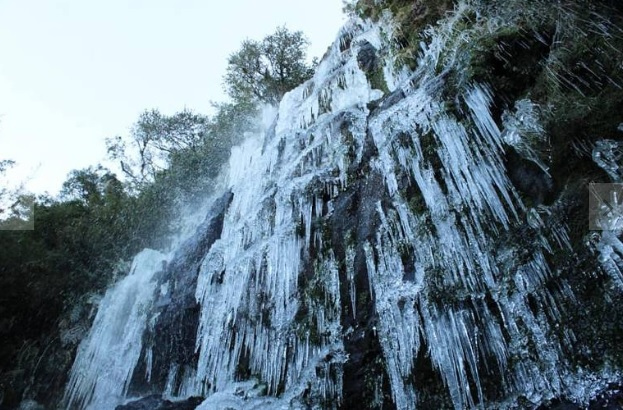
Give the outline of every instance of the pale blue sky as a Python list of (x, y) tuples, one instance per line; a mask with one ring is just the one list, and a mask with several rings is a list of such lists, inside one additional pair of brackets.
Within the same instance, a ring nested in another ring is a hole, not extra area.
[(310, 56), (322, 56), (344, 22), (341, 0), (300, 1), (296, 0), (232, 0), (226, 1), (170, 0), (0, 0), (0, 159), (14, 159), (22, 165), (9, 176), (15, 181), (31, 177), (27, 185), (30, 190), (56, 192), (70, 170), (98, 163), (105, 158), (104, 138), (126, 133), (143, 109), (157, 108), (168, 115), (186, 107), (204, 113), (208, 112), (211, 100), (224, 101), (221, 83), (228, 55), (237, 50), (245, 38), (260, 39), (285, 23), (290, 30), (302, 30), (311, 41)]

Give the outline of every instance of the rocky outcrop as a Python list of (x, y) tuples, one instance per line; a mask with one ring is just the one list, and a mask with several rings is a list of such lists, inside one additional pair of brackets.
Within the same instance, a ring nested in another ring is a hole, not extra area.
[(178, 401), (174, 402), (164, 399), (159, 395), (151, 395), (135, 401), (130, 402), (126, 404), (117, 406), (115, 410), (194, 410), (204, 399), (200, 397), (192, 397), (182, 401)]
[[(220, 238), (223, 227), (224, 216), (233, 198), (232, 192), (225, 192), (209, 209), (206, 220), (196, 229), (196, 233), (180, 245), (172, 259), (157, 279), (160, 292), (155, 302), (156, 309), (153, 315), (155, 322), (144, 337), (144, 348), (133, 378), (131, 394), (163, 391), (172, 368), (196, 367), (196, 358), (195, 349), (199, 317), (199, 306), (195, 297), (195, 293), (201, 261), (215, 241)], [(151, 362), (146, 360), (147, 351), (151, 356)], [(149, 380), (145, 380), (145, 374), (149, 374)], [(180, 386), (173, 386), (174, 391)]]

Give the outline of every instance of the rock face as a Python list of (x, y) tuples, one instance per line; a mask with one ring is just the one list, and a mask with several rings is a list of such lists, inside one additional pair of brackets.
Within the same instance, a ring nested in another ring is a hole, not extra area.
[[(140, 302), (140, 357), (98, 393), (98, 409), (114, 408), (127, 396), (155, 394), (122, 408), (165, 408), (171, 398), (207, 397), (198, 408), (504, 408), (584, 405), (619, 377), (623, 359), (618, 348), (623, 320), (611, 314), (621, 309), (623, 244), (619, 241), (620, 231), (588, 232), (588, 181), (617, 182), (617, 163), (604, 165), (603, 138), (616, 139), (623, 98), (616, 85), (623, 77), (605, 61), (581, 69), (582, 57), (603, 55), (588, 47), (572, 58), (562, 49), (576, 31), (586, 29), (592, 45), (605, 51), (610, 41), (623, 44), (623, 35), (606, 15), (597, 26), (580, 19), (574, 8), (553, 10), (545, 3), (524, 4), (519, 17), (514, 0), (507, 5), (464, 3), (423, 36), (419, 53), (395, 42), (391, 20), (370, 21), (353, 18), (340, 33), (311, 80), (285, 95), (272, 127), (249, 138), (231, 153), (228, 192), (215, 202), (194, 237), (180, 246), (164, 267), (149, 276), (154, 291)], [(90, 385), (69, 389), (78, 407), (94, 407)], [(586, 104), (595, 116), (588, 118), (568, 104), (573, 97)], [(87, 360), (104, 363), (118, 352), (102, 349)], [(72, 374), (89, 368), (89, 362), (79, 356)], [(614, 390), (602, 397), (609, 405), (619, 399)], [(401, 64), (403, 58), (416, 59), (412, 71)], [(564, 11), (568, 24), (561, 29), (558, 13)], [(91, 334), (107, 334), (107, 329), (94, 327)], [(586, 132), (588, 124), (604, 135)], [(558, 27), (557, 40), (552, 40), (552, 27)]]
[(359, 66), (362, 71), (369, 73), (373, 72), (377, 67), (378, 60), (377, 59), (377, 51), (371, 43), (365, 40), (359, 45), (359, 51), (357, 55), (357, 61)]
[(512, 148), (508, 148), (506, 152), (505, 163), (509, 177), (514, 186), (536, 206), (546, 203), (551, 203), (555, 199), (554, 194), (555, 194), (554, 183), (551, 176), (549, 175), (535, 163), (523, 158)]
[(136, 401), (131, 402), (127, 404), (117, 406), (115, 410), (194, 410), (203, 400), (203, 398), (193, 397), (183, 401), (173, 402), (164, 399), (159, 395), (151, 395)]
[[(144, 335), (144, 345), (143, 354), (134, 373), (131, 394), (143, 394), (153, 391), (159, 392), (164, 390), (172, 369), (183, 369), (187, 367), (196, 367), (195, 345), (199, 319), (199, 306), (194, 295), (197, 284), (197, 279), (202, 259), (213, 244), (221, 235), (225, 213), (234, 196), (230, 191), (218, 198), (207, 214), (207, 219), (196, 229), (196, 234), (180, 245), (175, 254), (158, 279), (158, 286), (162, 289), (155, 302), (155, 322)], [(139, 375), (144, 375), (150, 373), (149, 383), (145, 385)], [(169, 387), (176, 389), (180, 387), (173, 385)], [(146, 354), (150, 354), (151, 358), (147, 359)]]

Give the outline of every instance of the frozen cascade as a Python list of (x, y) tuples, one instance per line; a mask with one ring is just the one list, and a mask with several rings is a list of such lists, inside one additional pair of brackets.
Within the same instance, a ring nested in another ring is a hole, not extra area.
[[(551, 332), (547, 321), (531, 312), (526, 305), (525, 297), (552, 275), (543, 255), (552, 249), (548, 239), (541, 233), (542, 247), (534, 250), (533, 258), (514, 272), (518, 292), (510, 297), (501, 280), (503, 261), (494, 259), (491, 238), (517, 222), (523, 207), (502, 166), (503, 138), (489, 111), (492, 97), (486, 86), (476, 84), (465, 90), (462, 98), (471, 118), (470, 126), (445, 110), (443, 101), (438, 100), (440, 81), (433, 69), (444, 43), (441, 36), (423, 51), (418, 69), (414, 75), (420, 82), (406, 98), (370, 120), (369, 127), (379, 152), (379, 160), (373, 165), (383, 173), (395, 210), (378, 209), (382, 215), (382, 225), (375, 242), (366, 246), (370, 278), (376, 295), (376, 307), (380, 317), (382, 344), (392, 385), (392, 392), (398, 408), (414, 408), (417, 392), (404, 382), (412, 373), (419, 350), (425, 345), (434, 366), (440, 371), (456, 408), (475, 407), (484, 401), (480, 373), (498, 373), (509, 390), (518, 390), (534, 396), (561, 390), (559, 346), (547, 341), (545, 335)], [(540, 347), (538, 363), (524, 363), (509, 369), (509, 359), (528, 341), (516, 330), (521, 326), (527, 326), (531, 339)], [(425, 206), (424, 215), (416, 215), (409, 211), (412, 206), (395, 184), (406, 173)], [(402, 280), (407, 269), (415, 270), (416, 277), (408, 283)], [(495, 310), (486, 300), (487, 293), (494, 298)], [(555, 312), (556, 304), (546, 300), (551, 312)], [(404, 254), (413, 256), (405, 262)], [(506, 331), (511, 334), (510, 346)], [(451, 293), (455, 299), (446, 300)]]
[[(297, 300), (298, 273), (311, 242), (317, 243), (316, 255), (323, 255), (322, 237), (312, 235), (314, 221), (325, 216), (316, 201), (323, 190), (332, 198), (348, 187), (347, 168), (360, 160), (368, 131), (379, 154), (369, 165), (383, 175), (394, 210), (378, 209), (382, 222), (375, 241), (365, 246), (371, 286), (376, 299), (382, 345), (397, 408), (412, 408), (417, 392), (403, 381), (411, 375), (418, 350), (426, 345), (435, 367), (439, 369), (457, 408), (472, 407), (483, 400), (479, 372), (498, 372), (510, 390), (517, 389), (535, 395), (560, 390), (558, 347), (547, 342), (548, 322), (529, 311), (523, 296), (552, 275), (542, 254), (552, 247), (546, 237), (531, 259), (516, 271), (516, 286), (524, 291), (509, 296), (497, 279), (502, 273), (491, 251), (490, 236), (518, 222), (523, 207), (506, 176), (502, 162), (502, 134), (488, 112), (492, 97), (486, 86), (475, 85), (463, 94), (473, 125), (469, 128), (444, 110), (436, 92), (441, 83), (432, 69), (438, 49), (424, 50), (420, 71), (413, 76), (421, 81), (400, 102), (369, 118), (361, 104), (379, 97), (355, 62), (356, 48), (342, 53), (335, 44), (311, 81), (288, 94), (281, 103), (276, 131), (259, 154), (260, 141), (250, 141), (232, 156), (232, 169), (246, 169), (244, 175), (233, 176), (230, 184), (235, 198), (228, 213), (222, 238), (209, 252), (203, 264), (197, 294), (203, 310), (198, 342), (200, 378), (216, 391), (225, 389), (233, 378), (241, 358), (248, 354), (251, 370), (268, 383), (269, 391), (276, 392), (282, 382), (286, 390), (298, 379), (308, 359), (309, 339), (291, 333), (301, 294)], [(332, 302), (331, 323), (318, 323), (319, 329), (327, 327), (331, 336), (320, 345), (332, 344), (339, 351), (339, 284), (324, 280), (327, 301)], [(406, 173), (419, 190), (430, 217), (414, 214), (398, 187), (399, 173)], [(540, 363), (523, 363), (508, 369), (509, 357), (526, 343), (521, 327), (529, 327), (530, 338), (541, 346)], [(378, 45), (380, 26), (372, 27), (359, 23), (348, 29), (354, 45), (366, 40)], [(441, 288), (451, 289), (465, 299), (455, 307), (440, 308), (434, 301)], [(423, 136), (434, 139), (445, 188), (435, 176), (426, 147), (422, 143)], [(416, 275), (414, 281), (402, 281), (406, 268), (399, 250), (409, 248)], [(330, 126), (339, 115), (348, 117), (348, 142)], [(331, 272), (335, 263), (330, 255), (317, 257), (322, 272)], [(496, 312), (483, 300), (486, 292), (498, 296)], [(349, 283), (349, 294), (355, 315), (355, 289)], [(555, 302), (549, 297), (545, 302), (555, 316)], [(303, 239), (296, 236), (299, 223), (304, 229)], [(351, 248), (346, 256), (350, 266), (354, 256)], [(352, 282), (354, 274), (347, 266), (347, 280)], [(436, 47), (443, 47), (443, 42), (431, 42)], [(511, 333), (511, 346), (504, 332)], [(326, 320), (326, 311), (317, 316)], [(460, 306), (471, 302), (471, 309)], [(472, 300), (467, 295), (482, 295)]]
[[(161, 391), (167, 398), (208, 397), (199, 409), (308, 408), (336, 408), (347, 399), (347, 377), (363, 377), (355, 367), (367, 360), (361, 346), (378, 355), (383, 370), (366, 376), (365, 382), (373, 385), (375, 404), (392, 401), (398, 409), (415, 409), (421, 393), (415, 381), (419, 366), (428, 366), (438, 375), (455, 409), (482, 407), (493, 399), (500, 408), (521, 396), (534, 403), (556, 396), (585, 398), (582, 371), (570, 367), (563, 351), (575, 341), (572, 331), (561, 332), (556, 326), (574, 295), (567, 283), (551, 265), (551, 255), (571, 247), (566, 225), (541, 208), (527, 206), (508, 177), (504, 162), (506, 147), (512, 146), (536, 163), (540, 160), (523, 137), (528, 134), (543, 138), (536, 107), (528, 100), (518, 101), (499, 126), (492, 116), (493, 92), (487, 84), (463, 84), (457, 95), (458, 112), (443, 100), (444, 79), (455, 60), (440, 61), (444, 49), (452, 48), (450, 32), (469, 6), (463, 4), (440, 26), (429, 32), (414, 72), (395, 72), (390, 48), (392, 25), (383, 18), (378, 24), (350, 19), (319, 65), (313, 78), (284, 96), (273, 126), (248, 138), (231, 152), (227, 186), (232, 198), (225, 209), (220, 235), (199, 258), (195, 298), (199, 308), (193, 363), (170, 362)], [(137, 256), (133, 273), (106, 294), (89, 338), (82, 344), (67, 392), (70, 405), (96, 408), (107, 399), (124, 397), (141, 349), (141, 334), (145, 328), (155, 288), (150, 279), (165, 257), (150, 250)], [(376, 49), (388, 91), (375, 89), (357, 59), (363, 45)], [(603, 236), (602, 262), (620, 277), (623, 246), (615, 236)], [(146, 381), (151, 382), (154, 357), (151, 346), (143, 348)], [(88, 369), (110, 369), (110, 378), (102, 379)], [(120, 334), (130, 348), (115, 356)], [(120, 308), (132, 314), (110, 316)]]
[[(610, 191), (610, 198), (602, 198), (609, 202), (609, 206), (600, 205), (600, 209), (596, 216), (596, 224), (603, 230), (596, 244), (596, 249), (600, 254), (599, 261), (605, 270), (612, 278), (619, 288), (623, 289), (623, 243), (619, 238), (623, 230), (623, 201), (620, 197), (620, 189)], [(622, 153), (623, 144), (619, 142), (610, 140), (599, 140), (593, 150), (592, 158), (610, 177), (613, 183), (620, 184), (623, 180), (623, 176), (621, 172), (623, 168)]]
[[(228, 211), (221, 239), (209, 251), (201, 268), (197, 293), (202, 309), (198, 341), (199, 359), (199, 379), (204, 381), (214, 390), (223, 390), (233, 379), (242, 356), (248, 358), (250, 370), (267, 383), (269, 392), (276, 393), (281, 383), (286, 390), (299, 381), (308, 363), (321, 359), (331, 350), (333, 358), (342, 350), (340, 336), (340, 295), (336, 264), (329, 250), (323, 250), (322, 237), (312, 230), (313, 221), (323, 217), (322, 197), (325, 192), (333, 196), (345, 182), (345, 146), (320, 119), (312, 126), (318, 105), (309, 103), (311, 116), (295, 122), (292, 112), (306, 102), (323, 99), (333, 78), (324, 79), (329, 85), (319, 81), (316, 75), (316, 88), (305, 100), (306, 88), (302, 86), (286, 96), (281, 104), (275, 132), (264, 144), (258, 139), (250, 139), (232, 154), (230, 183), (234, 199)], [(315, 268), (322, 277), (315, 280), (323, 293), (323, 303), (313, 300), (300, 300), (298, 279), (305, 255), (312, 241), (318, 252), (328, 254)], [(330, 366), (317, 387), (323, 396), (339, 398), (340, 366)], [(294, 318), (302, 302), (315, 311), (309, 329), (296, 329)], [(351, 76), (342, 78), (346, 85), (367, 83), (364, 74), (350, 66)], [(344, 91), (344, 97), (359, 99), (363, 96), (353, 96)], [(326, 61), (319, 67), (319, 73), (330, 64)], [(301, 129), (292, 129), (290, 124), (301, 123)], [(333, 53), (340, 57), (335, 44)], [(230, 346), (231, 350), (223, 349), (223, 344)], [(325, 121), (332, 118), (325, 114)]]
[(140, 356), (142, 345), (142, 336), (147, 324), (148, 315), (154, 296), (155, 285), (153, 281), (154, 275), (161, 271), (167, 259), (165, 255), (155, 250), (146, 249), (135, 257), (129, 275), (119, 282), (107, 292), (101, 302), (90, 333), (80, 345), (65, 394), (69, 409), (76, 407), (97, 410), (114, 409), (124, 398), (130, 378)]

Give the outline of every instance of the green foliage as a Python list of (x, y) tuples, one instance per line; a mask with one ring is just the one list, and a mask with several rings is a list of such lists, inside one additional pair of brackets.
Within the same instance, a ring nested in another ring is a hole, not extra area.
[(227, 71), (225, 78), (225, 87), (227, 92), (234, 101), (241, 102), (254, 101), (277, 104), (286, 92), (294, 88), (312, 76), (313, 68), (307, 65), (305, 61), (307, 47), (309, 43), (301, 31), (291, 32), (286, 27), (280, 27), (272, 34), (267, 36), (260, 42), (252, 40), (245, 40), (242, 44), (241, 49), (229, 56)]
[(146, 190), (169, 190), (168, 194), (160, 192), (171, 200), (176, 198), (181, 199), (205, 193), (208, 180), (216, 177), (227, 160), (232, 146), (240, 142), (246, 132), (254, 130), (258, 113), (255, 105), (247, 101), (230, 103), (212, 103), (216, 114), (211, 118), (186, 110), (167, 116), (154, 109), (142, 113), (130, 132), (129, 138), (116, 137), (107, 141), (109, 158), (118, 162), (125, 178), (126, 188), (135, 195)]
[(106, 141), (109, 157), (114, 160), (119, 160), (124, 175), (133, 191), (139, 191), (147, 184), (154, 182), (158, 173), (166, 169), (170, 163), (171, 156), (182, 151), (189, 153), (196, 153), (202, 145), (208, 122), (208, 117), (184, 110), (171, 116), (165, 116), (157, 110), (153, 109), (143, 112), (131, 130), (129, 139), (126, 140), (119, 136)]
[(454, 8), (454, 1), (449, 0), (343, 0), (343, 10), (347, 15), (378, 21), (385, 12), (392, 17), (394, 29), (393, 40), (397, 65), (406, 65), (414, 69), (417, 56), (421, 43), (425, 38), (425, 29), (429, 26), (433, 26), (449, 12)]
[(453, 7), (454, 2), (450, 0), (359, 0), (355, 1), (347, 0), (343, 0), (343, 10), (346, 14), (358, 16), (362, 18), (369, 18), (375, 21), (379, 19), (385, 10), (391, 13), (398, 28), (404, 31), (407, 35), (411, 33), (417, 35), (428, 25), (433, 24), (442, 17), (447, 11)]
[(385, 94), (389, 93), (389, 89), (387, 85), (383, 71), (383, 66), (379, 63), (372, 72), (366, 74), (372, 88), (373, 89), (382, 90)]
[(88, 206), (96, 206), (106, 202), (117, 202), (119, 198), (123, 196), (124, 192), (122, 184), (112, 172), (99, 165), (96, 167), (89, 167), (85, 169), (71, 171), (67, 179), (63, 184), (61, 192), (61, 197), (66, 201), (77, 200)]
[[(136, 196), (129, 195), (112, 172), (99, 166), (72, 172), (63, 187), (62, 200), (45, 197), (37, 197), (31, 217), (35, 230), (0, 230), (0, 287), (3, 291), (0, 297), (0, 337), (3, 341), (0, 350), (0, 384), (7, 376), (16, 390), (12, 393), (6, 386), (0, 386), (0, 391), (7, 396), (15, 397), (16, 402), (7, 401), (3, 404), (11, 408), (21, 400), (21, 392), (30, 382), (45, 385), (58, 383), (40, 394), (62, 394), (63, 369), (71, 365), (71, 356), (66, 353), (74, 348), (79, 338), (68, 344), (63, 341), (63, 330), (88, 328), (91, 317), (85, 303), (88, 294), (101, 294), (117, 275), (128, 273), (122, 268), (123, 262), (144, 247), (162, 248), (168, 223), (163, 222), (172, 219), (167, 209), (158, 205), (160, 191), (152, 185)], [(35, 354), (27, 354), (19, 363), (14, 359), (22, 354), (25, 346)], [(52, 368), (48, 373), (42, 368)]]
[(229, 103), (212, 103), (215, 113), (210, 124), (208, 136), (211, 148), (216, 144), (225, 144), (228, 148), (243, 141), (244, 133), (250, 131), (257, 130), (257, 120), (259, 112), (255, 104), (245, 100)]

